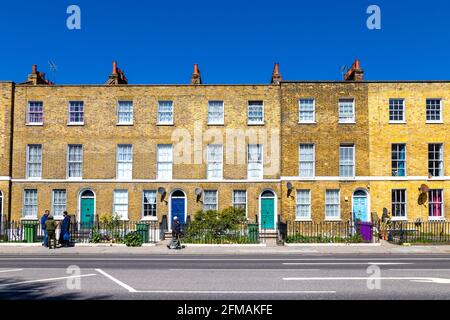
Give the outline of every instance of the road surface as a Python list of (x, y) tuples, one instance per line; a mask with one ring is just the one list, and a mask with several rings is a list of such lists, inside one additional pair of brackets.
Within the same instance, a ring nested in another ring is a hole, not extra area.
[(183, 255), (181, 251), (178, 255), (105, 255), (101, 256), (85, 255), (0, 255), (0, 299), (116, 299), (137, 300), (141, 299), (204, 300), (237, 300), (334, 299), (396, 299), (450, 299), (450, 255), (382, 255), (378, 254), (300, 255), (211, 255), (205, 256)]

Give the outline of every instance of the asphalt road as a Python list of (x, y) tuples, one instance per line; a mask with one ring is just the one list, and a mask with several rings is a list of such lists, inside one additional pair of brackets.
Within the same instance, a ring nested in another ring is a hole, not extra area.
[(174, 255), (106, 255), (99, 257), (84, 255), (69, 256), (41, 255), (0, 256), (0, 299), (144, 299), (207, 300), (212, 299), (231, 300), (338, 299), (396, 299), (450, 299), (450, 255), (309, 255), (221, 255), (195, 256), (180, 254)]

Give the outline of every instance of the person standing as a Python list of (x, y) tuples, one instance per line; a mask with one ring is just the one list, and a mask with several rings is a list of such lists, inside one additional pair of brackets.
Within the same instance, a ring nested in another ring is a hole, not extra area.
[(46, 222), (49, 216), (50, 212), (49, 210), (46, 210), (44, 214), (40, 219), (41, 227), (44, 233), (44, 240), (42, 245), (45, 247), (48, 247), (48, 237), (46, 229)]
[(68, 247), (70, 243), (70, 223), (71, 221), (67, 211), (63, 211), (65, 212), (63, 214), (64, 218), (61, 223), (60, 242), (61, 245), (65, 247)]
[(167, 247), (170, 249), (180, 249), (182, 248), (180, 239), (181, 235), (181, 225), (178, 219), (179, 218), (175, 216), (173, 220), (172, 229), (172, 239), (170, 243)]
[(48, 241), (48, 245), (49, 249), (52, 249), (52, 245), (53, 243), (53, 248), (56, 249), (56, 234), (57, 224), (52, 216), (48, 216), (47, 220), (45, 223), (45, 229), (47, 233)]

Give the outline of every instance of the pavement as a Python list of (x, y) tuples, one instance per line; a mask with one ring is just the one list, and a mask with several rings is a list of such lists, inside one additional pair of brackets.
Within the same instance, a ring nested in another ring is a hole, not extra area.
[(188, 255), (243, 254), (343, 254), (347, 253), (354, 254), (362, 253), (373, 254), (450, 254), (450, 245), (441, 245), (427, 246), (423, 245), (411, 246), (404, 246), (394, 245), (384, 241), (378, 244), (306, 244), (294, 246), (277, 246), (273, 244), (261, 245), (239, 245), (233, 246), (220, 245), (206, 246), (188, 245), (181, 251), (167, 249), (168, 241), (164, 241), (155, 245), (133, 248), (127, 247), (123, 245), (110, 245), (106, 244), (98, 245), (80, 245), (69, 248), (60, 248), (56, 250), (50, 250), (39, 245), (13, 245), (15, 244), (4, 245), (0, 244), (0, 255), (5, 254), (29, 254), (72, 255), (93, 254), (97, 255), (114, 254), (147, 255), (158, 254), (177, 255), (181, 254)]

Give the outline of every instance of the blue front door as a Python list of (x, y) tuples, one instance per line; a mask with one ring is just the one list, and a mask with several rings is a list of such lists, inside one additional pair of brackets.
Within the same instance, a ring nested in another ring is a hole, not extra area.
[(359, 220), (363, 222), (365, 222), (369, 221), (369, 218), (367, 210), (367, 196), (355, 196), (353, 199), (353, 208), (354, 218), (355, 220)]
[(261, 228), (264, 229), (273, 229), (275, 228), (274, 209), (274, 204), (275, 200), (272, 198), (262, 198), (261, 201)]
[(185, 198), (172, 198), (171, 201), (171, 220), (172, 222), (175, 216), (176, 216), (181, 224), (185, 224)]

